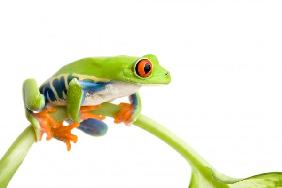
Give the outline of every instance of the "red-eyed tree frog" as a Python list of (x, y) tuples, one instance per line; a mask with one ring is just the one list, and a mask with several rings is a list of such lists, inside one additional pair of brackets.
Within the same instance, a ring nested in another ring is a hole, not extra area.
[[(108, 102), (121, 97), (129, 96), (130, 103), (120, 103), (121, 110), (115, 117), (115, 123), (123, 122), (129, 124), (136, 120), (141, 110), (141, 100), (137, 90), (143, 85), (168, 84), (171, 80), (169, 72), (160, 65), (155, 55), (150, 54), (140, 57), (125, 56), (103, 57), (96, 57), (84, 58), (64, 66), (56, 73), (38, 88), (35, 80), (31, 79), (24, 80), (23, 89), (24, 103), (27, 117), (33, 126), (36, 132), (37, 140), (42, 133), (47, 133), (47, 139), (54, 137), (67, 143), (69, 149), (70, 147), (70, 141), (77, 141), (76, 136), (71, 134), (70, 130), (76, 127), (89, 134), (94, 135), (103, 135), (108, 127), (101, 121), (104, 117), (95, 115), (88, 113), (96, 108), (104, 102)], [(47, 115), (57, 106), (66, 106), (68, 115), (67, 121), (70, 122), (68, 126), (63, 126), (63, 122), (57, 122)]]

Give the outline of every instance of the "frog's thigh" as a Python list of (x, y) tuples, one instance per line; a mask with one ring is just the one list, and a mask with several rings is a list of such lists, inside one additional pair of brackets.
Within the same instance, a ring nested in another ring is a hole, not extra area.
[(100, 136), (105, 135), (108, 129), (108, 126), (102, 121), (93, 118), (89, 118), (85, 120), (81, 122), (80, 121), (80, 126), (77, 128), (84, 132), (90, 135), (95, 136)]
[(23, 84), (23, 93), (24, 103), (25, 107), (32, 111), (37, 111), (42, 109), (45, 105), (45, 99), (44, 95), (40, 94), (40, 92), (37, 85), (36, 81), (33, 79), (26, 79)]
[(79, 113), (82, 100), (83, 96), (83, 90), (81, 86), (76, 78), (72, 79), (69, 85), (69, 87), (67, 93), (67, 110), (69, 117), (73, 120), (77, 122), (79, 121)]

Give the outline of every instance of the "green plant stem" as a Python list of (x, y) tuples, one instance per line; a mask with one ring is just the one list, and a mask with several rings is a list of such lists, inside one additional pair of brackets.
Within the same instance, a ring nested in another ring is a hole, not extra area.
[(15, 141), (10, 147), (6, 153), (2, 158), (0, 161), (0, 188), (6, 188), (8, 184), (11, 178), (12, 178), (16, 171), (23, 161), (27, 153), (35, 141), (35, 137), (34, 130), (32, 126), (28, 126), (18, 137)]
[[(272, 188), (282, 187), (282, 173), (278, 172), (266, 173), (243, 179), (233, 179), (217, 172), (203, 159), (181, 139), (164, 127), (158, 123), (143, 115), (140, 115), (134, 123), (135, 126), (137, 126), (159, 138), (169, 145), (184, 157), (192, 167), (192, 173), (189, 188), (253, 188), (254, 186), (258, 188), (263, 188), (267, 187)], [(0, 161), (0, 188), (6, 188), (14, 174), (23, 161), (27, 153), (35, 141), (35, 133), (33, 127), (29, 125), (12, 145)], [(103, 103), (100, 108), (91, 113), (113, 117), (120, 109), (119, 106), (111, 103)], [(67, 115), (65, 107), (56, 107), (57, 111), (51, 114), (56, 120), (63, 120)]]
[[(201, 178), (208, 182), (214, 181), (212, 170), (209, 164), (203, 159), (181, 139), (164, 127), (158, 123), (143, 115), (140, 115), (136, 121), (133, 124), (156, 136), (162, 140), (173, 148), (185, 158), (190, 164), (194, 172), (199, 173)], [(3, 157), (0, 162), (0, 188), (5, 188), (16, 171), (24, 159), (27, 153), (32, 145), (35, 141), (35, 133), (33, 128), (30, 126), (25, 129), (25, 130), (17, 139), (12, 145), (7, 152)], [(93, 111), (94, 114), (99, 114), (107, 116), (112, 117), (120, 110), (119, 106), (111, 103), (103, 103), (99, 109)], [(55, 112), (51, 115), (57, 120), (63, 120), (66, 116), (66, 107), (57, 107)], [(194, 173), (192, 177), (196, 175)]]
[[(191, 165), (192, 171), (192, 179), (193, 187), (221, 187), (219, 188), (229, 187), (223, 182), (232, 182), (236, 179), (224, 175), (217, 172), (202, 158), (189, 146), (181, 139), (176, 135), (160, 124), (149, 118), (143, 115), (140, 115), (137, 120), (133, 124), (136, 126), (141, 128), (157, 137), (166, 143), (170, 146), (185, 158), (187, 162)], [(118, 112), (119, 108), (117, 105), (110, 103), (103, 103), (101, 108), (97, 110), (93, 111), (93, 113), (112, 117)], [(219, 181), (215, 176), (219, 177), (224, 181)]]

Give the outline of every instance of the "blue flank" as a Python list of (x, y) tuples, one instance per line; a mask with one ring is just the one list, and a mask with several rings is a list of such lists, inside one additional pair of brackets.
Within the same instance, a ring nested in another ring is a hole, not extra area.
[(79, 81), (79, 83), (85, 92), (95, 92), (103, 90), (105, 87), (109, 82), (96, 82), (89, 80), (83, 80)]
[(55, 101), (56, 99), (55, 95), (53, 91), (50, 86), (50, 85), (49, 81), (48, 83), (46, 83), (39, 88), (41, 89), (39, 89), (41, 94), (43, 94), (45, 98), (45, 102), (51, 101)]
[(93, 93), (105, 89), (105, 86), (110, 82), (97, 82), (90, 80), (79, 80), (79, 78), (71, 75), (65, 76), (63, 75), (56, 78), (52, 79), (51, 79), (45, 83), (40, 87), (40, 93), (44, 95), (46, 103), (49, 102), (55, 102), (59, 100), (60, 99), (64, 101), (66, 99), (65, 96), (67, 96), (67, 90), (68, 86), (72, 79), (77, 78), (84, 92), (84, 93), (82, 101), (83, 102), (86, 96), (86, 93)]
[(55, 89), (57, 94), (60, 99), (63, 99), (63, 94), (66, 94), (67, 92), (67, 88), (65, 83), (65, 79), (63, 76), (58, 79), (59, 78), (57, 78), (52, 81), (52, 84)]
[(101, 91), (101, 90), (105, 89), (105, 86), (110, 82), (95, 82), (87, 80), (81, 80), (83, 81), (79, 81), (79, 83), (81, 86), (84, 92), (83, 93), (83, 97), (81, 101), (81, 105), (85, 100), (85, 98), (87, 93), (92, 94), (95, 92)]

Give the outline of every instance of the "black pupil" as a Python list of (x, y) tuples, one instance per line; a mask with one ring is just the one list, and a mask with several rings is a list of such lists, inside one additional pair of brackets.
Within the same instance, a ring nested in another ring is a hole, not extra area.
[(151, 68), (151, 66), (148, 62), (146, 65), (145, 63), (144, 70), (146, 74), (149, 72), (150, 72)]

